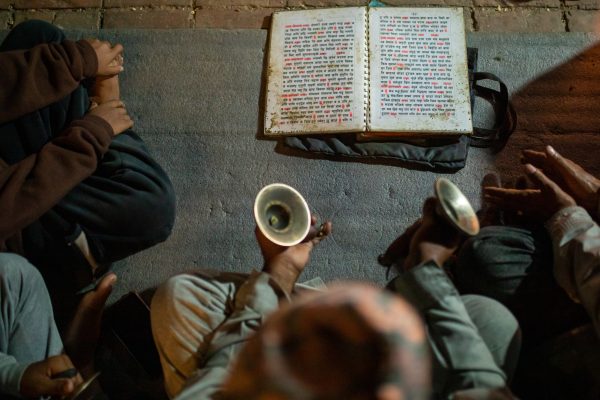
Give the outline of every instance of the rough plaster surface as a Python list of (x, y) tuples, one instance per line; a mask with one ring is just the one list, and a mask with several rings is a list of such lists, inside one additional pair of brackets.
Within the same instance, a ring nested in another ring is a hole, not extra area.
[[(121, 278), (112, 300), (133, 289), (144, 290), (177, 273), (203, 267), (231, 271), (248, 271), (261, 266), (261, 257), (254, 240), (252, 211), (253, 199), (262, 186), (274, 182), (283, 182), (298, 188), (318, 216), (334, 220), (334, 235), (316, 248), (303, 278), (321, 277), (328, 281), (339, 279), (361, 279), (384, 285), (386, 271), (376, 263), (377, 255), (419, 215), (422, 201), (431, 194), (436, 174), (392, 166), (310, 159), (279, 154), (275, 150), (275, 142), (257, 139), (261, 117), (261, 82), (266, 32), (259, 30), (149, 30), (115, 31), (105, 30), (100, 33), (103, 38), (124, 43), (126, 66), (122, 79), (123, 98), (136, 122), (136, 129), (171, 176), (178, 196), (177, 221), (171, 238), (166, 242), (121, 262), (115, 267)], [(468, 44), (479, 48), (479, 70), (495, 73), (507, 83), (514, 98), (521, 123), (509, 146), (497, 157), (484, 150), (472, 149), (465, 169), (447, 177), (460, 186), (475, 206), (479, 206), (479, 183), (483, 175), (499, 166), (515, 174), (518, 167), (518, 151), (525, 146), (539, 146), (545, 140), (564, 142), (566, 148), (582, 141), (570, 128), (575, 123), (580, 132), (584, 127), (586, 143), (600, 148), (597, 131), (600, 115), (597, 111), (582, 122), (576, 109), (598, 110), (598, 89), (590, 94), (589, 81), (596, 79), (591, 64), (595, 62), (594, 44), (600, 37), (582, 34), (489, 34), (473, 33), (468, 36)], [(570, 107), (575, 97), (580, 104), (570, 114), (570, 121), (561, 121), (553, 128), (539, 123)], [(582, 92), (574, 94), (570, 84), (557, 86), (556, 73), (565, 80), (577, 64), (585, 64), (584, 71), (573, 78)], [(487, 108), (479, 104), (476, 120), (487, 120)], [(89, 37), (92, 32), (71, 32), (73, 36)], [(583, 62), (577, 59), (591, 52)]]

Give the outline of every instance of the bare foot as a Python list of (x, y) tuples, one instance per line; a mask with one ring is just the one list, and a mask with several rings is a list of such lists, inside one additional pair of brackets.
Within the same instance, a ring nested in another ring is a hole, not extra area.
[(101, 320), (105, 304), (112, 290), (117, 278), (113, 272), (102, 278), (96, 289), (85, 294), (79, 304), (72, 321), (68, 327), (64, 336), (65, 349), (74, 364), (85, 377), (86, 373), (92, 372), (93, 368), (92, 364), (94, 353), (100, 334)]
[(118, 75), (115, 75), (111, 77), (96, 77), (95, 83), (91, 89), (90, 97), (92, 97), (96, 103), (101, 104), (113, 100), (120, 100), (120, 93), (119, 80)]

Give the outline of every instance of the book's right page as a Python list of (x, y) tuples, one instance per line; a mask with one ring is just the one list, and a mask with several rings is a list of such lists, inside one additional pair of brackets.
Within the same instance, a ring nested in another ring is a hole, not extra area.
[(472, 125), (464, 22), (462, 9), (452, 8), (415, 8), (381, 7), (369, 9), (370, 99), (370, 114), (368, 120), (368, 130), (374, 133), (415, 134), (472, 134)]

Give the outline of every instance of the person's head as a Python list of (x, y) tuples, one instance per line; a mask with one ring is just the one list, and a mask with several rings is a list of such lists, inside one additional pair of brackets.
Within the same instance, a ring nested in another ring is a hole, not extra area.
[(365, 284), (350, 283), (338, 285), (318, 294), (308, 294), (270, 316), (256, 335), (249, 340), (240, 353), (224, 386), (224, 398), (231, 399), (307, 400), (328, 399), (369, 399), (392, 400), (429, 398), (430, 388), (430, 367), (425, 332), (419, 316), (409, 304), (396, 295)]

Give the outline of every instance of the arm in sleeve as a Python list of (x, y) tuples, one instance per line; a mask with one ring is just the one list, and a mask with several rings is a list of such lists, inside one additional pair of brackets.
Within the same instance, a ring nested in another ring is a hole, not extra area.
[(72, 189), (96, 170), (98, 162), (107, 151), (113, 136), (112, 128), (104, 119), (91, 115), (86, 115), (83, 119), (74, 121), (67, 130), (47, 144), (37, 154), (33, 154), (17, 163), (0, 170), (0, 241), (5, 240), (33, 222), (50, 209)]
[(457, 291), (445, 272), (431, 261), (422, 264), (402, 274), (391, 282), (391, 289), (400, 294), (415, 306), (424, 318), (427, 327), (430, 344), (434, 355), (448, 373), (444, 383), (442, 395), (446, 397), (458, 390), (473, 388), (497, 388), (506, 386), (506, 377), (501, 368), (496, 365), (493, 357), (468, 314), (466, 309)]
[(19, 364), (14, 357), (4, 353), (0, 353), (0, 393), (16, 397), (21, 397), (20, 392), (20, 385), (21, 379), (28, 365), (24, 364)]
[(586, 210), (577, 206), (566, 208), (558, 212), (545, 224), (552, 238), (554, 257), (554, 274), (558, 283), (572, 299), (582, 304), (590, 316), (597, 334), (600, 338), (600, 228), (593, 220)]
[(96, 76), (98, 65), (97, 56), (91, 45), (83, 40), (76, 42), (66, 40), (61, 43), (53, 43), (41, 44), (28, 50), (0, 52), (0, 124), (10, 121), (60, 100), (76, 89), (82, 79)]
[(258, 330), (267, 316), (278, 308), (280, 299), (287, 299), (285, 294), (267, 273), (254, 271), (236, 292), (232, 313), (214, 333), (204, 364), (198, 370), (188, 381), (177, 399), (182, 400), (202, 398), (210, 398), (220, 390), (223, 383), (227, 376), (229, 368), (235, 358), (248, 338)]

